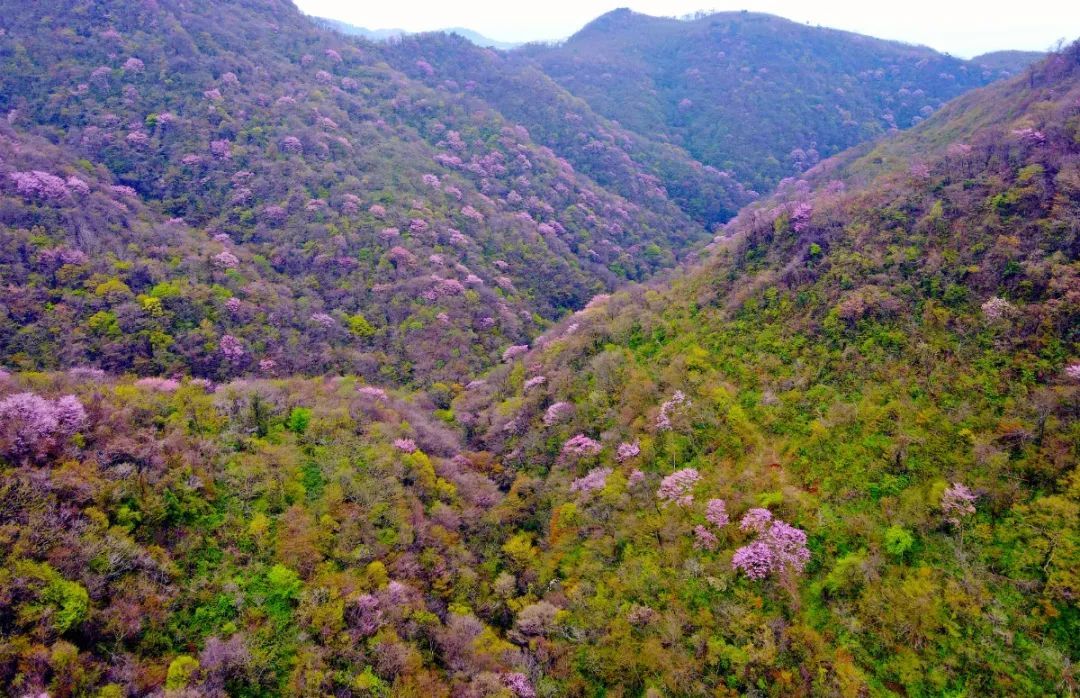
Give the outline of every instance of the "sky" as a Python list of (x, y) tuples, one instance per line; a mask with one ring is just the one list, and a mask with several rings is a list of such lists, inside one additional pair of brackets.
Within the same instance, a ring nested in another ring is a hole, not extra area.
[(469, 28), (495, 40), (513, 42), (560, 40), (570, 35), (594, 18), (617, 7), (628, 7), (642, 13), (660, 16), (680, 16), (700, 10), (719, 11), (744, 10), (766, 12), (804, 23), (843, 29), (878, 37), (923, 45), (964, 58), (999, 49), (1045, 50), (1059, 39), (1080, 39), (1080, 0), (1041, 0), (1027, 11), (1023, 2), (994, 0), (906, 0), (887, 2), (868, 0), (679, 0), (545, 0), (541, 2), (497, 0), (293, 0), (307, 14), (336, 19), (370, 29), (398, 28), (413, 32), (455, 27)]

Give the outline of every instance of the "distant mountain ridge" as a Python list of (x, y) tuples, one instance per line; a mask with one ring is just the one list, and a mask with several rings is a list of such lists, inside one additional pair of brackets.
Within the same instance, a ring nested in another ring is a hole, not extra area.
[(525, 46), (517, 51), (535, 61), (554, 80), (602, 114), (634, 132), (667, 139), (703, 163), (731, 172), (747, 186), (765, 192), (785, 177), (795, 175), (819, 160), (887, 131), (916, 124), (950, 98), (1020, 68), (1018, 59), (983, 66), (942, 54), (928, 48), (872, 38), (840, 30), (808, 26), (771, 15), (747, 12), (724, 12), (684, 19), (653, 17), (622, 8), (597, 18), (560, 45)]
[(452, 27), (435, 30), (431, 32), (412, 32), (402, 29), (369, 29), (338, 20), (327, 18), (313, 17), (316, 22), (346, 34), (358, 36), (374, 41), (384, 41), (400, 38), (414, 34), (427, 33), (439, 33), (454, 34), (462, 37), (479, 47), (507, 50), (519, 47), (522, 43), (500, 41), (489, 38), (475, 31), (462, 27)]

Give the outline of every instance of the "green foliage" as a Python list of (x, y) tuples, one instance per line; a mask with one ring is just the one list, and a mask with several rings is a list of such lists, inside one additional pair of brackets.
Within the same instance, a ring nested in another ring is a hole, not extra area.
[(904, 557), (913, 546), (915, 541), (913, 535), (906, 529), (898, 525), (893, 525), (885, 531), (884, 541), (885, 549), (889, 554), (895, 557), (900, 558)]
[(179, 690), (187, 688), (192, 677), (199, 670), (199, 662), (192, 657), (185, 655), (180, 655), (169, 664), (165, 684), (166, 690)]
[(290, 412), (285, 424), (286, 429), (302, 436), (307, 430), (310, 424), (312, 413), (311, 408), (299, 407), (294, 407)]

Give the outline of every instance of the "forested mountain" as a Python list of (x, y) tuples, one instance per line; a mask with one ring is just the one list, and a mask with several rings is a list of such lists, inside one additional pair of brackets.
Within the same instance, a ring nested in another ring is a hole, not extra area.
[(543, 676), (558, 678), (561, 689), (586, 696), (605, 687), (628, 694), (689, 695), (1070, 695), (1076, 684), (1080, 550), (1080, 148), (1080, 44), (1015, 80), (965, 95), (913, 130), (820, 166), (730, 223), (708, 260), (667, 287), (636, 287), (599, 301), (547, 333), (532, 351), (469, 389), (452, 406), (473, 441), (498, 454), (530, 494), (524, 519), (508, 540), (537, 573), (540, 596), (559, 611), (545, 634)]
[[(35, 245), (14, 262), (35, 302), (30, 315), (4, 318), (0, 346), (28, 369), (94, 361), (114, 371), (165, 373), (180, 369), (215, 377), (248, 371), (268, 359), (282, 372), (352, 371), (400, 383), (462, 378), (488, 365), (504, 346), (531, 337), (547, 322), (622, 279), (641, 278), (673, 261), (707, 233), (666, 196), (661, 184), (630, 162), (609, 177), (605, 189), (493, 109), (455, 90), (429, 88), (387, 65), (376, 48), (316, 27), (289, 3), (128, 4), (55, 2), (5, 7), (0, 104), (11, 127), (54, 142), (58, 158), (100, 170), (115, 185), (128, 187), (164, 220), (180, 219), (222, 247), (212, 287), (180, 291), (181, 300), (163, 300), (161, 314), (124, 327), (114, 339), (95, 338), (87, 324), (91, 315), (122, 312), (110, 299), (89, 303), (64, 301), (87, 289), (77, 273), (41, 285), (31, 272)], [(33, 236), (33, 228), (71, 198), (48, 199), (20, 191), (12, 176), (4, 176), (3, 194), (19, 212), (4, 231)], [(173, 279), (168, 268), (138, 279), (121, 267), (112, 276), (138, 296), (163, 283), (199, 285), (210, 277)], [(224, 372), (210, 370), (222, 336), (237, 337), (247, 358)], [(727, 202), (728, 215), (748, 199), (735, 182), (715, 176), (709, 194)], [(62, 319), (42, 341), (43, 309), (59, 301)], [(48, 231), (51, 246), (76, 243), (62, 226)], [(263, 298), (265, 285), (281, 281), (289, 290)], [(78, 341), (61, 353), (54, 348), (74, 333)], [(128, 251), (132, 256), (154, 243), (146, 238)], [(51, 167), (40, 160), (33, 168), (56, 176)], [(429, 71), (427, 63), (413, 61), (411, 70)], [(177, 346), (190, 346), (196, 355), (177, 353)], [(241, 303), (238, 316), (223, 305)], [(154, 331), (172, 338), (151, 342)], [(7, 174), (24, 167), (12, 160)]]
[[(775, 115), (765, 77), (731, 88), (739, 113), (746, 144), (767, 128), (779, 139), (739, 154), (751, 176), (697, 160), (686, 129), (615, 115), (549, 69), (575, 48), (652, 22), (622, 12), (602, 18), (565, 45), (499, 53), (438, 33), (378, 45), (322, 28), (283, 0), (208, 0), (0, 2), (0, 531), (0, 693), (16, 696), (414, 696), (418, 698), (554, 698), (558, 696), (1068, 696), (1077, 692), (1080, 620), (1080, 43), (1050, 55), (1017, 77), (940, 102), (992, 76), (930, 51), (743, 14), (658, 25), (672, 38), (718, 28), (734, 57), (776, 30), (776, 57), (803, 50), (790, 79), (838, 87), (859, 106), (857, 141), (885, 129), (875, 119), (901, 88), (929, 118), (824, 160), (771, 170), (765, 161), (788, 133), (831, 133), (816, 116), (845, 103)], [(881, 70), (865, 91), (839, 77)], [(606, 60), (624, 66), (624, 47), (613, 44)]]
[(548, 75), (600, 113), (634, 132), (667, 139), (701, 162), (731, 173), (748, 187), (767, 192), (781, 179), (799, 174), (819, 160), (887, 131), (906, 128), (924, 119), (947, 100), (1019, 68), (1018, 63), (981, 65), (940, 54), (930, 49), (792, 22), (775, 16), (746, 12), (715, 13), (688, 20), (653, 17), (621, 9), (604, 14), (560, 45), (522, 48)]
[[(528, 52), (497, 53), (447, 34), (419, 35), (386, 45), (369, 43), (322, 28), (288, 2), (163, 3), (10, 3), (0, 19), (0, 103), (15, 142), (31, 136), (52, 142), (55, 163), (36, 158), (33, 170), (16, 158), (5, 165), (7, 174), (38, 171), (55, 176), (94, 169), (105, 184), (131, 188), (158, 226), (178, 224), (199, 231), (214, 248), (183, 276), (177, 263), (156, 266), (150, 274), (136, 260), (152, 239), (134, 239), (110, 261), (42, 278), (39, 253), (67, 245), (86, 253), (64, 225), (47, 226), (77, 200), (26, 195), (9, 175), (0, 188), (10, 212), (4, 231), (24, 248), (5, 263), (25, 310), (0, 316), (0, 348), (15, 368), (53, 368), (92, 364), (114, 371), (162, 375), (177, 371), (215, 378), (260, 371), (275, 375), (351, 372), (394, 384), (461, 381), (490, 365), (507, 345), (525, 341), (596, 294), (671, 266), (755, 197), (740, 181), (766, 182), (701, 163), (661, 130), (654, 135), (621, 127), (551, 80)], [(977, 80), (939, 56), (925, 59), (957, 70), (957, 80), (917, 71), (886, 79), (934, 104)], [(867, 49), (866, 60), (888, 73), (891, 57)], [(130, 294), (95, 295), (105, 282), (126, 286)], [(790, 114), (791, 132), (816, 127)], [(165, 294), (149, 313), (142, 298)], [(600, 32), (592, 25), (567, 46)], [(827, 42), (803, 50), (839, 51)], [(676, 23), (692, 36), (695, 23)], [(804, 166), (820, 156), (810, 149)]]
[[(343, 33), (362, 37), (376, 41), (387, 41), (398, 40), (413, 33), (400, 29), (368, 29), (337, 20), (316, 17), (316, 21)], [(439, 31), (439, 33), (454, 34), (466, 39), (471, 43), (479, 47), (493, 48), (506, 50), (514, 48), (520, 45), (519, 43), (498, 41), (487, 37), (475, 31), (461, 27), (451, 27)]]

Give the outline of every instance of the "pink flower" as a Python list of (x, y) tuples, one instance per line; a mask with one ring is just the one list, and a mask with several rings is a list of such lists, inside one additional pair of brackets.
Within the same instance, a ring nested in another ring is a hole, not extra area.
[(232, 269), (237, 267), (239, 263), (239, 259), (232, 253), (226, 250), (212, 257), (213, 264), (222, 269)]
[(710, 499), (707, 504), (706, 509), (706, 520), (717, 527), (725, 527), (729, 522), (729, 517), (726, 509), (726, 505), (724, 501), (720, 499)]
[(16, 191), (24, 197), (41, 201), (54, 202), (64, 199), (68, 194), (68, 187), (63, 179), (44, 171), (35, 170), (27, 172), (11, 172), (8, 177), (15, 183)]
[(619, 444), (616, 450), (616, 460), (621, 463), (640, 455), (640, 446), (638, 441), (632, 442), (624, 442)]
[(958, 526), (965, 517), (975, 513), (974, 503), (978, 498), (971, 490), (961, 483), (954, 483), (949, 487), (945, 489), (941, 498), (941, 508), (951, 523)]
[(387, 394), (384, 389), (372, 386), (362, 386), (356, 389), (358, 394), (371, 399), (383, 401), (387, 400)]
[(180, 387), (180, 383), (174, 379), (157, 377), (145, 377), (135, 381), (134, 385), (144, 389), (167, 393), (174, 392)]
[(64, 396), (52, 402), (33, 393), (15, 393), (0, 400), (0, 448), (10, 458), (42, 458), (55, 448), (61, 446), (87, 422), (87, 414), (81, 402), (73, 395)]
[(596, 468), (591, 470), (584, 476), (573, 481), (570, 487), (570, 491), (586, 494), (605, 488), (607, 478), (613, 471), (609, 468)]
[(695, 547), (701, 549), (710, 551), (715, 550), (718, 545), (718, 540), (716, 536), (704, 526), (699, 525), (694, 528), (695, 542)]
[(402, 452), (411, 454), (418, 450), (418, 446), (412, 439), (404, 438), (398, 438), (392, 443), (396, 448)]
[(656, 428), (661, 431), (667, 430), (672, 428), (670, 416), (672, 411), (678, 406), (684, 404), (689, 404), (685, 395), (681, 390), (676, 390), (671, 399), (662, 404), (656, 421)]
[(740, 529), (744, 531), (755, 531), (763, 534), (773, 517), (772, 513), (768, 509), (760, 508), (751, 508), (744, 516), (740, 522)]
[(285, 136), (280, 142), (279, 146), (282, 152), (295, 154), (299, 154), (303, 152), (303, 145), (300, 139), (294, 136)]
[(534, 689), (527, 676), (522, 673), (508, 673), (503, 675), (503, 684), (514, 694), (515, 698), (536, 698), (536, 694)]
[(527, 391), (532, 388), (546, 383), (546, 377), (541, 375), (542, 376), (536, 376), (526, 380), (523, 387), (523, 391)]
[(239, 339), (231, 335), (227, 334), (222, 336), (219, 345), (219, 350), (226, 359), (231, 362), (238, 362), (244, 357), (246, 352), (242, 343)]
[(750, 579), (761, 580), (775, 572), (790, 571), (801, 572), (810, 558), (810, 552), (806, 546), (807, 540), (805, 532), (779, 520), (774, 520), (767, 530), (760, 532), (758, 539), (752, 543), (737, 550), (732, 559), (733, 569), (742, 569)]
[(631, 473), (628, 479), (628, 486), (633, 487), (639, 484), (644, 481), (645, 477), (644, 473), (638, 469), (634, 469)]
[(503, 362), (509, 362), (526, 354), (529, 348), (528, 345), (513, 345), (504, 350), (502, 357)]
[(683, 468), (672, 473), (663, 479), (657, 493), (659, 499), (666, 502), (673, 502), (682, 507), (689, 507), (693, 500), (692, 489), (700, 479), (700, 473), (695, 468)]
[(561, 450), (561, 456), (565, 458), (576, 458), (592, 456), (597, 454), (602, 450), (602, 445), (598, 442), (582, 434), (578, 434), (565, 441)]
[(548, 407), (543, 418), (543, 424), (548, 427), (554, 426), (563, 422), (573, 413), (575, 408), (571, 403), (565, 402), (556, 402)]
[(1015, 313), (1015, 307), (1006, 300), (996, 296), (990, 298), (982, 304), (981, 308), (986, 319), (992, 322), (995, 322), (1009, 317)]

